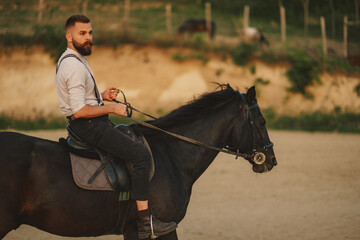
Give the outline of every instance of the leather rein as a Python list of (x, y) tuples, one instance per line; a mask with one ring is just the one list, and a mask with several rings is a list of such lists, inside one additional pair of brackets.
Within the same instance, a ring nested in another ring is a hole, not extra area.
[[(251, 129), (253, 140), (253, 154), (251, 155), (243, 153), (240, 153), (239, 148), (231, 147), (221, 148), (217, 147), (192, 139), (185, 136), (170, 132), (150, 124), (146, 122), (141, 121), (131, 118), (133, 110), (151, 118), (155, 120), (158, 119), (148, 114), (142, 112), (131, 106), (131, 104), (127, 102), (125, 95), (119, 88), (118, 90), (123, 94), (124, 102), (119, 101), (115, 99), (112, 101), (126, 105), (127, 109), (126, 108), (127, 114), (127, 118), (136, 123), (149, 128), (162, 132), (189, 143), (207, 148), (213, 150), (237, 156), (236, 159), (240, 157), (244, 158), (248, 160), (249, 158), (253, 159), (254, 163), (259, 164), (256, 160), (260, 157), (255, 155), (262, 154), (264, 153), (257, 152), (255, 145), (255, 134), (254, 132), (256, 127), (252, 119), (252, 116), (250, 110), (259, 106), (256, 104), (249, 107), (246, 103), (247, 117), (251, 124), (252, 129)], [(274, 145), (270, 141), (270, 144), (266, 145), (264, 143), (264, 150), (266, 151)], [(236, 149), (236, 152), (229, 149)], [(264, 162), (262, 161), (261, 165)], [(265, 155), (264, 158), (265, 160)]]

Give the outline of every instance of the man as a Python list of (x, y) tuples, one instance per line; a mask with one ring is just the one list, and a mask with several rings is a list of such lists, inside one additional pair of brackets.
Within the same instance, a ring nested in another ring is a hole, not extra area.
[(149, 175), (151, 163), (151, 155), (143, 144), (134, 141), (119, 131), (114, 128), (114, 124), (108, 119), (108, 114), (115, 114), (121, 116), (127, 116), (126, 110), (126, 106), (122, 104), (114, 104), (104, 105), (102, 100), (109, 101), (114, 100), (119, 92), (115, 87), (108, 88), (100, 94), (96, 85), (95, 80), (87, 62), (87, 56), (91, 54), (93, 42), (92, 29), (90, 21), (86, 16), (80, 15), (74, 15), (69, 18), (65, 25), (66, 37), (68, 48), (60, 58), (57, 66), (56, 83), (60, 108), (62, 112), (69, 120), (69, 124), (72, 130), (81, 138), (89, 144), (112, 154), (120, 158), (124, 158), (131, 163), (133, 167), (132, 180), (132, 199), (136, 200), (136, 204), (138, 209), (138, 218), (139, 238), (141, 239), (148, 238), (151, 233), (151, 223), (153, 226), (155, 235), (163, 235), (173, 231), (177, 226), (175, 222), (168, 223), (164, 223), (152, 217), (149, 209), (148, 202), (149, 196), (148, 189)]

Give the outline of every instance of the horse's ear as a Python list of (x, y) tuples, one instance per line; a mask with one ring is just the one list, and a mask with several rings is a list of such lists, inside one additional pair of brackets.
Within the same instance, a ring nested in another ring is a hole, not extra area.
[(256, 100), (256, 95), (255, 86), (253, 86), (247, 91), (246, 95), (246, 99), (247, 103), (248, 104), (250, 105), (255, 104)]

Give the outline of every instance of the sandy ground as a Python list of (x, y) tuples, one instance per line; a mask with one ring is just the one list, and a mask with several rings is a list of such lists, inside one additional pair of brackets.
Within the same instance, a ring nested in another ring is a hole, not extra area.
[[(236, 160), (232, 157), (224, 154), (219, 155), (212, 165), (194, 185), (193, 194), (186, 217), (180, 224), (178, 230), (179, 239), (202, 240), (206, 239), (287, 240), (338, 240), (343, 239), (356, 240), (360, 239), (360, 165), (359, 161), (360, 149), (360, 135), (327, 133), (312, 133), (277, 131), (269, 131), (270, 137), (275, 145), (275, 151), (279, 164), (270, 173), (258, 174), (252, 172), (249, 164), (243, 160)], [(49, 234), (28, 226), (21, 226), (19, 229), (8, 234), (4, 240), (46, 239), (50, 240), (73, 239), (60, 237)], [(36, 131), (28, 134), (55, 140), (65, 135), (65, 131)], [(108, 239), (123, 239), (118, 236), (105, 236), (91, 239), (103, 240)]]

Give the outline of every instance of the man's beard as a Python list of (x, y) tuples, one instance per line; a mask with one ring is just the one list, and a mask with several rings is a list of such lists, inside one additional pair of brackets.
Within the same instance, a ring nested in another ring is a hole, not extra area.
[(73, 45), (74, 47), (81, 55), (86, 56), (91, 55), (92, 51), (92, 47), (93, 43), (92, 41), (88, 41), (83, 44), (81, 44), (73, 40)]

